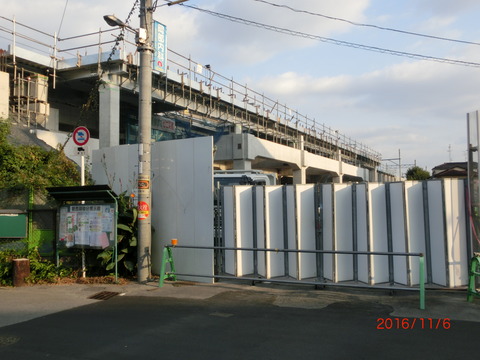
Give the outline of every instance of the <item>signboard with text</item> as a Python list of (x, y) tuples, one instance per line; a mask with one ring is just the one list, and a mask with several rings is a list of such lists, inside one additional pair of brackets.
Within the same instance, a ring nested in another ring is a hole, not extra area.
[(150, 208), (147, 202), (141, 201), (139, 201), (138, 204), (138, 220), (146, 220), (150, 213)]
[(82, 204), (80, 205), (64, 205), (60, 207), (60, 220), (58, 244), (60, 248), (65, 247), (70, 248), (74, 247), (103, 249), (115, 245), (114, 238), (114, 224), (115, 208), (113, 204)]
[(153, 66), (153, 70), (154, 70), (166, 73), (167, 53), (167, 30), (166, 26), (154, 20), (153, 28), (154, 36), (154, 47)]

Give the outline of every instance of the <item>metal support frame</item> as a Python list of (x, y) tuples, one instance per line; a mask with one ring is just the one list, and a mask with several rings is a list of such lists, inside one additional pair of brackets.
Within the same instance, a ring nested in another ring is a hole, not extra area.
[[(315, 238), (316, 250), (323, 250), (323, 192), (323, 188), (321, 184), (316, 184), (314, 188), (315, 196), (314, 194), (315, 212), (315, 227), (316, 225)], [(324, 259), (322, 254), (318, 253), (316, 257), (317, 279), (320, 279), (320, 281), (324, 281)]]
[[(357, 215), (358, 217), (357, 206), (357, 184), (352, 184), (352, 194), (351, 192), (352, 199), (352, 245), (353, 251), (358, 251), (358, 222)], [(353, 280), (358, 282), (358, 256), (354, 254), (353, 259)]]
[[(256, 204), (257, 198), (257, 188), (259, 187), (254, 186), (252, 189), (252, 221), (253, 227), (252, 231), (253, 237), (253, 247), (258, 247), (258, 238), (257, 233), (258, 231), (256, 218), (257, 220), (257, 208)], [(254, 267), (254, 274), (258, 276), (258, 258), (257, 253), (254, 253), (253, 265)]]
[[(283, 230), (283, 237), (284, 249), (288, 249), (288, 221), (287, 194), (287, 189), (284, 185), (284, 187), (282, 187), (282, 198)], [(289, 261), (288, 254), (284, 253), (284, 275), (288, 277), (289, 269)]]
[[(391, 183), (386, 183), (385, 186), (386, 211), (387, 238), (387, 244), (388, 252), (393, 252), (393, 245), (392, 222), (392, 218), (391, 195), (390, 187)], [(392, 285), (394, 282), (394, 271), (393, 256), (389, 255), (388, 258), (389, 281)]]
[(432, 284), (432, 274), (431, 251), (431, 247), (430, 224), (430, 219), (428, 202), (428, 183), (423, 181), (422, 186), (423, 198), (424, 220), (425, 243), (426, 259), (426, 266), (427, 282)]
[[(164, 280), (169, 279), (173, 279), (171, 280), (176, 281), (176, 274), (173, 256), (172, 250), (172, 246), (165, 246), (163, 252), (160, 275), (159, 283), (159, 287), (163, 287), (164, 281)], [(170, 262), (170, 272), (166, 272), (166, 264)]]

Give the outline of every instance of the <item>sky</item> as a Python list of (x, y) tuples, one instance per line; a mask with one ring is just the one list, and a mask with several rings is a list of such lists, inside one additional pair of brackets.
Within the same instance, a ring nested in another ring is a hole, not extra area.
[[(425, 56), (480, 64), (480, 29), (478, 22), (480, 3), (475, 0), (263, 0), (192, 0), (176, 6), (162, 6), (167, 1), (159, 0), (154, 19), (168, 26), (168, 48), (203, 64), (210, 64), (213, 71), (266, 95), (360, 142), (381, 153), (387, 164), (396, 165), (399, 154), (405, 169), (414, 164), (429, 171), (435, 166), (452, 161), (466, 161), (467, 137), (466, 114), (480, 109), (480, 67), (467, 66), (428, 61)], [(134, 4), (135, 0), (50, 0), (46, 2), (35, 0), (2, 0), (2, 15), (50, 34), (57, 32), (60, 37), (68, 37), (109, 28), (103, 21), (103, 14), (113, 14), (125, 21)], [(208, 15), (199, 8), (262, 24), (288, 29), (289, 35)], [(424, 56), (415, 58), (365, 50), (367, 46)], [(349, 43), (360, 44), (361, 48), (340, 45), (318, 40), (327, 38)], [(405, 32), (470, 42), (449, 41), (409, 34)], [(315, 39), (292, 36), (292, 32), (313, 34)], [(8, 38), (7, 32), (0, 32), (0, 49)], [(132, 26), (138, 25), (138, 9), (132, 17)], [(380, 27), (403, 31), (381, 30)]]

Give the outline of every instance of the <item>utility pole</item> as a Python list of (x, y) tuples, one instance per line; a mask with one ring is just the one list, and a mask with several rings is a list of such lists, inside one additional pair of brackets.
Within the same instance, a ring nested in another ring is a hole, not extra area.
[[(118, 26), (131, 29), (136, 33), (137, 50), (140, 55), (140, 61), (138, 77), (139, 96), (138, 127), (138, 181), (137, 185), (138, 193), (138, 229), (137, 250), (138, 254), (137, 261), (137, 276), (138, 282), (143, 283), (148, 281), (151, 275), (151, 246), (152, 242), (151, 223), (151, 133), (152, 107), (152, 61), (154, 50), (152, 45), (153, 35), (152, 22), (154, 9), (152, 6), (152, 0), (140, 0), (140, 28), (136, 30), (132, 28), (117, 18), (113, 15), (105, 15), (104, 20), (111, 26)], [(179, 4), (189, 0), (176, 0), (165, 4), (169, 6)]]
[(399, 181), (403, 180), (402, 179), (402, 171), (401, 156), (401, 152), (399, 148), (398, 150), (398, 157), (399, 165), (398, 163), (399, 169)]
[[(138, 34), (138, 49), (140, 56), (139, 79), (139, 110), (138, 114), (139, 134), (139, 143), (138, 150), (139, 154), (138, 171), (138, 208), (139, 212), (138, 229), (138, 238), (137, 249), (138, 253), (137, 264), (137, 276), (138, 282), (143, 283), (147, 281), (151, 276), (151, 130), (152, 108), (152, 97), (151, 93), (152, 85), (152, 56), (153, 52), (152, 39), (152, 0), (141, 0), (140, 5), (140, 28)], [(141, 39), (144, 35), (145, 39)]]

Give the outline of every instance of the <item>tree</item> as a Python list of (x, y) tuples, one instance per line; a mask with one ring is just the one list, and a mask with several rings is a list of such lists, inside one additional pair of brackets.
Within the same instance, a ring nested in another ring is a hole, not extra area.
[(407, 170), (406, 175), (407, 180), (425, 180), (430, 178), (430, 173), (427, 171), (417, 166), (413, 166)]
[(77, 165), (67, 158), (63, 151), (53, 150), (45, 150), (38, 146), (32, 145), (24, 145), (16, 146), (9, 143), (7, 137), (10, 132), (10, 124), (6, 121), (0, 121), (0, 188), (24, 188), (42, 190), (51, 186), (68, 186), (79, 185), (80, 176)]

